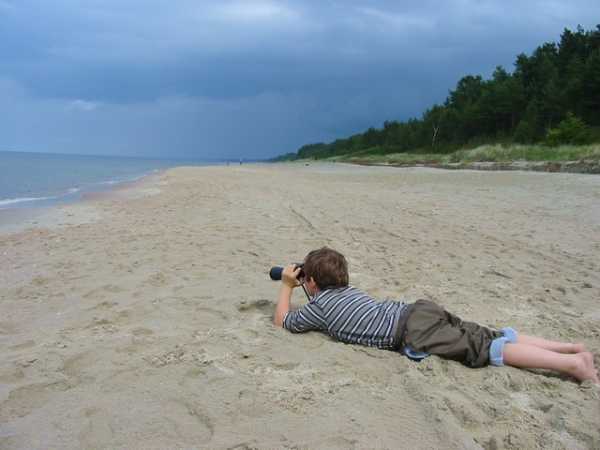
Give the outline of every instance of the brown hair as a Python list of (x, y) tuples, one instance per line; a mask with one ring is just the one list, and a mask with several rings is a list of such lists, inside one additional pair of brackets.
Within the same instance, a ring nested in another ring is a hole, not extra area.
[(303, 269), (305, 273), (306, 278), (312, 278), (316, 283), (320, 290), (324, 290), (328, 288), (337, 288), (349, 286), (349, 278), (347, 265), (345, 257), (341, 253), (326, 247), (320, 249), (311, 251), (305, 258)]

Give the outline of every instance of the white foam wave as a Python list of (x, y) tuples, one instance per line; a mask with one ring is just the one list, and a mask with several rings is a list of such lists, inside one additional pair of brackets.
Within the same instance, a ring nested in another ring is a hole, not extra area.
[(36, 198), (20, 198), (4, 199), (0, 199), (0, 207), (14, 204), (31, 202), (35, 201), (39, 201), (50, 200), (58, 197), (38, 197)]

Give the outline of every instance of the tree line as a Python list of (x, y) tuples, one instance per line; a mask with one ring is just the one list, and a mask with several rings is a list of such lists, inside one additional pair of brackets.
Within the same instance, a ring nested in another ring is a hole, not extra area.
[(487, 143), (511, 143), (555, 145), (570, 144), (578, 145), (600, 141), (600, 24), (595, 30), (585, 31), (580, 25), (575, 32), (565, 29), (559, 43), (546, 43), (536, 48), (529, 57), (523, 53), (517, 56), (513, 73), (509, 73), (501, 66), (497, 66), (491, 78), (486, 80), (479, 75), (467, 75), (459, 80), (455, 89), (450, 91), (443, 105), (436, 104), (424, 112), (421, 119), (411, 119), (405, 122), (385, 121), (381, 129), (370, 127), (366, 132), (330, 142), (305, 145), (296, 152), (281, 156), (275, 160), (318, 159), (346, 155), (361, 156), (412, 152), (443, 153)]

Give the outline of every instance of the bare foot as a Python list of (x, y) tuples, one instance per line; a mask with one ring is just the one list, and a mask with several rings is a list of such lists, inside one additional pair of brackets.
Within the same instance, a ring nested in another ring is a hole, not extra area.
[(574, 364), (573, 369), (568, 372), (569, 375), (581, 382), (590, 380), (596, 384), (600, 384), (600, 380), (595, 370), (593, 357), (590, 353), (586, 351), (587, 352), (581, 352), (574, 354)]

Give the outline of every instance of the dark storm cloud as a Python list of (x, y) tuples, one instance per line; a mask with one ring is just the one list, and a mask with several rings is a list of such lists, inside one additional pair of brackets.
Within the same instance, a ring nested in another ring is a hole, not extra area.
[(225, 1), (89, 0), (85, 1), (0, 0), (0, 104), (4, 122), (11, 125), (10, 130), (0, 141), (0, 150), (54, 151), (193, 156), (266, 157), (297, 150), (302, 144), (344, 137), (372, 126), (380, 127), (384, 120), (407, 120), (444, 99), (462, 76), (470, 74), (490, 77), (498, 64), (511, 71), (517, 53), (528, 53), (545, 42), (557, 41), (564, 28), (593, 28), (597, 1), (542, 2), (442, 1), (407, 2), (387, 1)]

